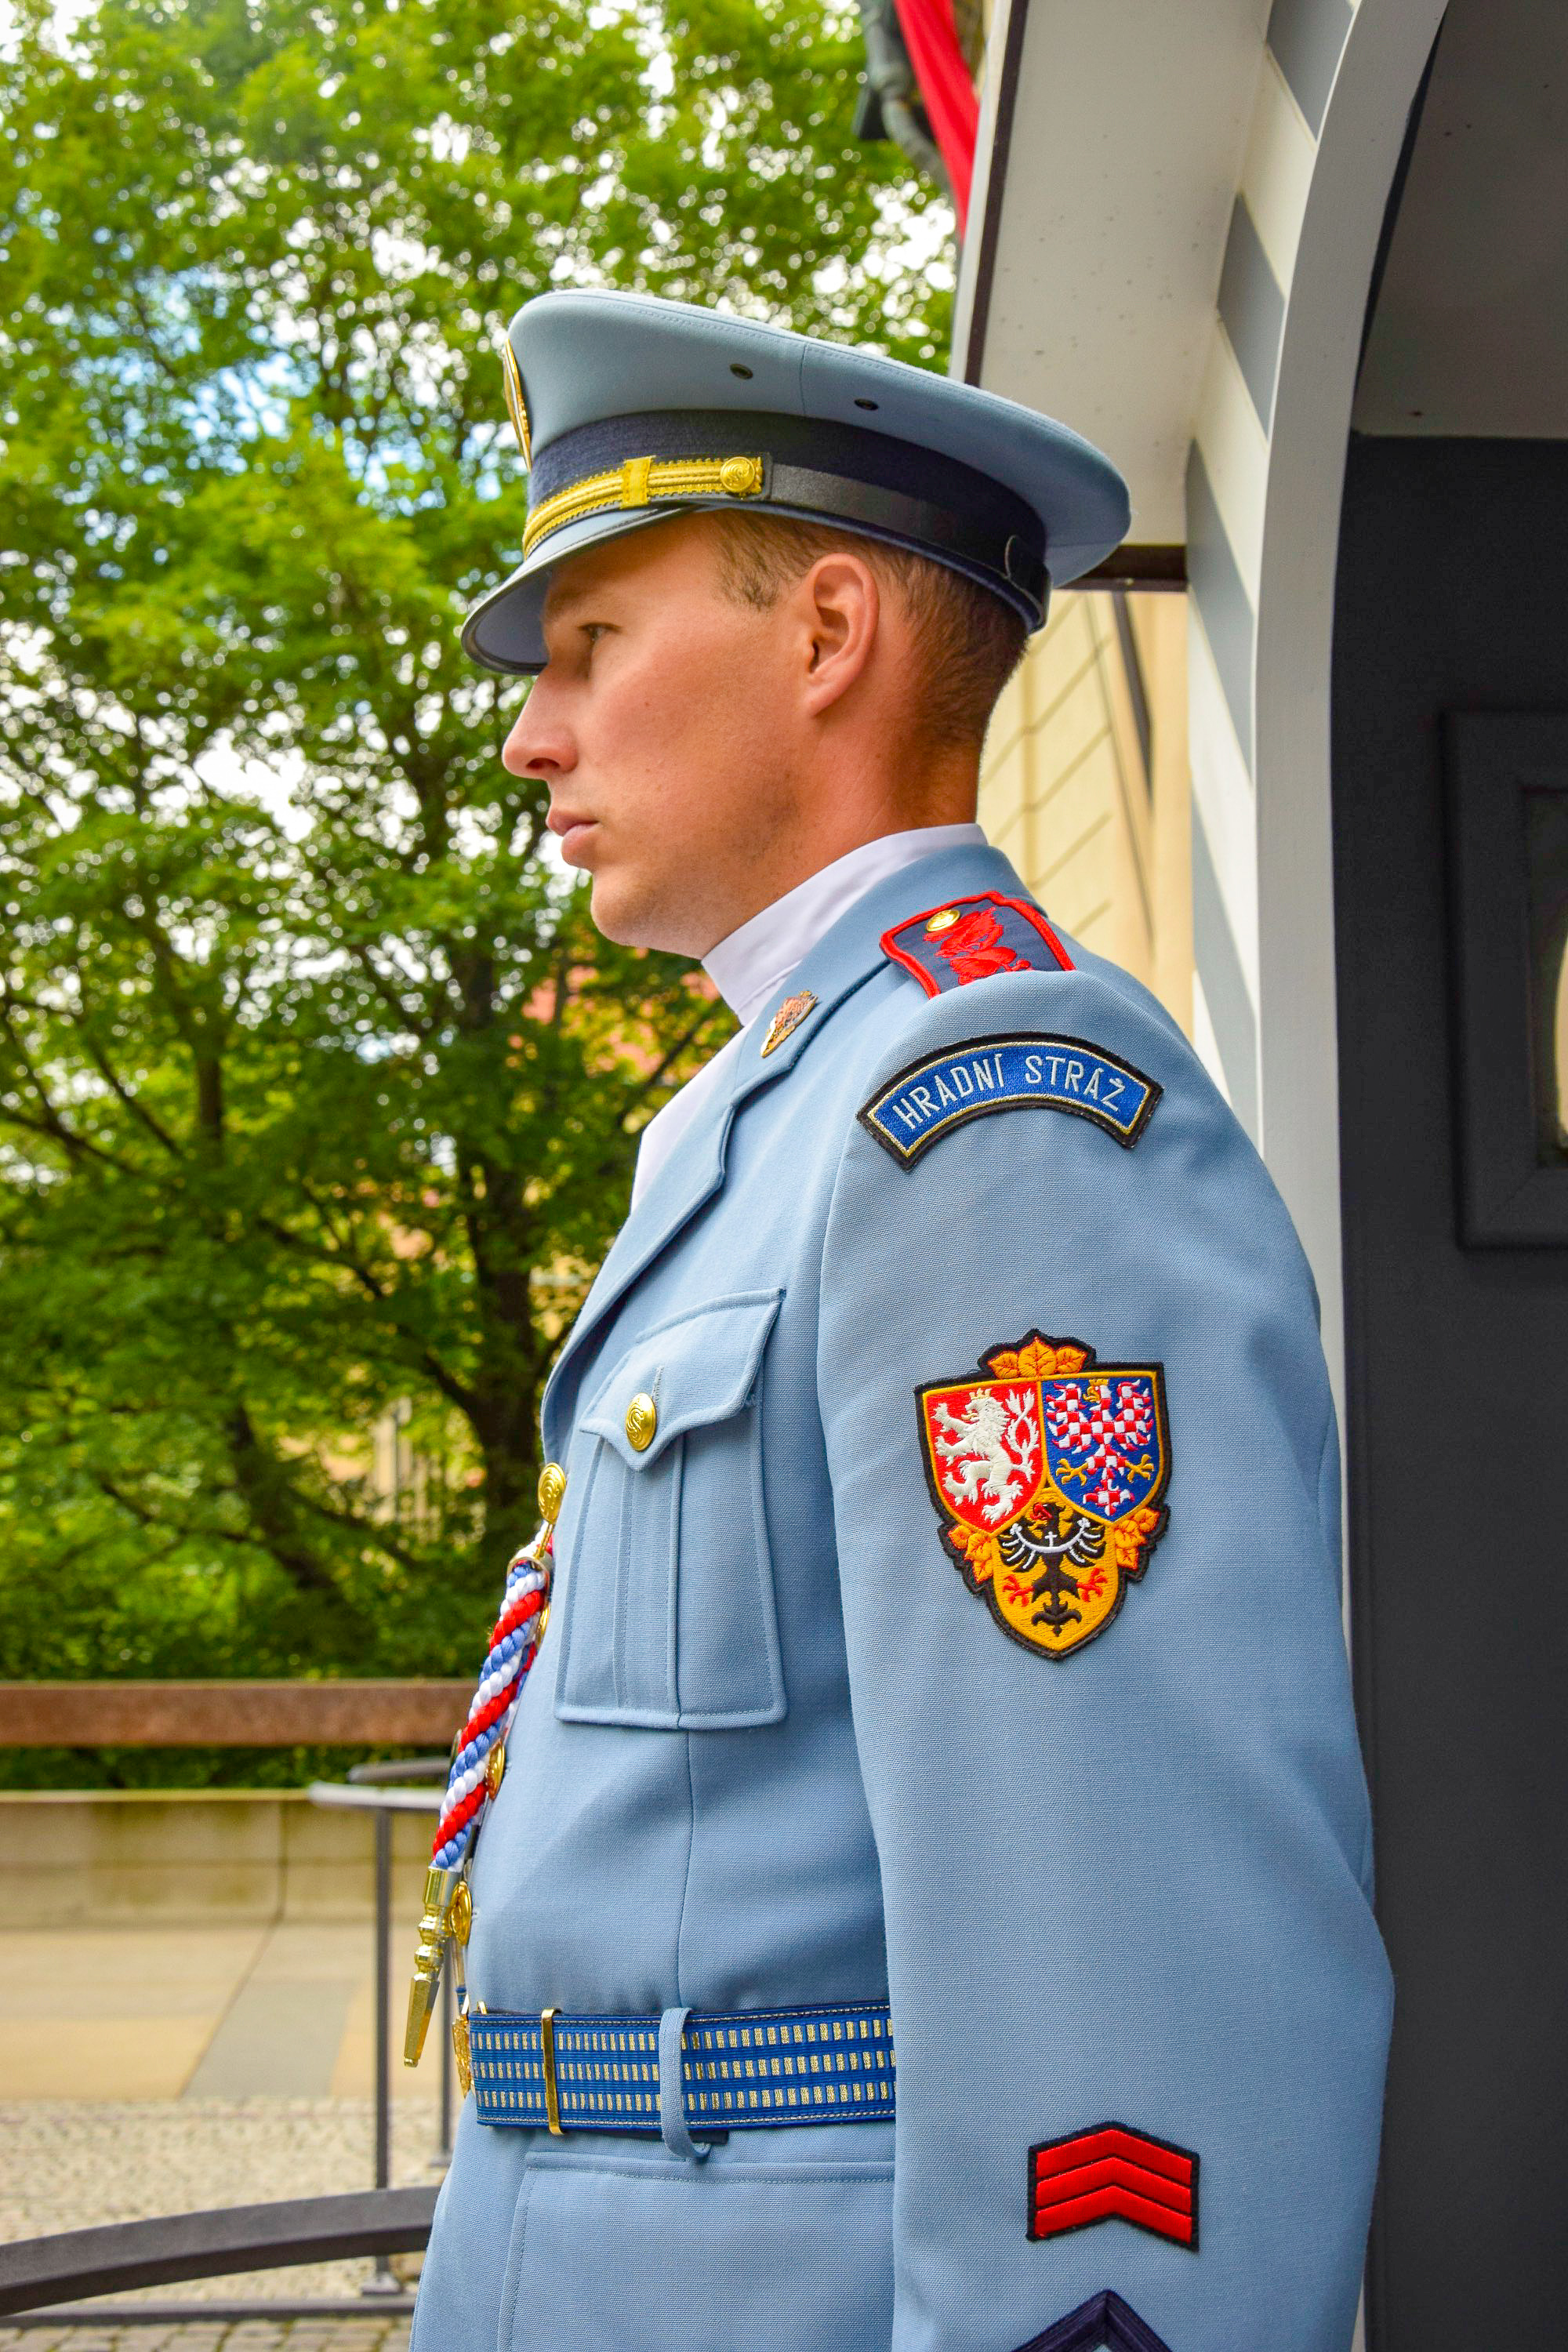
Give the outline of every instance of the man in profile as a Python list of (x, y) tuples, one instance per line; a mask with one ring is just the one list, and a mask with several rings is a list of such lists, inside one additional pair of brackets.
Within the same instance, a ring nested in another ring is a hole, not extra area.
[(1115, 470), (1066, 428), (972, 389), (773, 330), (632, 297), (557, 294), (519, 313), (504, 356), (531, 486), (521, 568), (470, 614), (464, 641), (478, 661), (535, 679), (503, 756), (549, 787), (551, 822), (607, 937), (700, 958), (742, 1028), (643, 1135), (631, 1212), (556, 1366), (543, 1405), (545, 1528), (515, 1565), (437, 1832), (413, 2040), (449, 1937), (465, 1969), (460, 2038), (473, 2080), (421, 2287), (414, 2352), (1348, 2352), (1375, 2165), (1389, 1986), (1370, 1905), (1369, 1826), (1339, 1619), (1337, 1440), (1307, 1265), (1269, 1177), (1181, 1035), (1143, 989), (1059, 933), (973, 822), (985, 720), (1050, 593), (1107, 555), (1128, 516)]

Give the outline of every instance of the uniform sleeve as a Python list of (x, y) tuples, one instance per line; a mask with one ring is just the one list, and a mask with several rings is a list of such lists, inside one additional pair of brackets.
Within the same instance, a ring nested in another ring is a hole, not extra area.
[(1036, 1094), (1011, 1109), (948, 1088), (955, 1111), (913, 1160), (900, 1159), (861, 1124), (847, 1141), (826, 1237), (819, 1365), (858, 1747), (881, 1864), (897, 2074), (894, 2352), (984, 2352), (1152, 2345), (1192, 2352), (1347, 2352), (1353, 2327), (1375, 2165), (1391, 1992), (1370, 1904), (1369, 1822), (1340, 1618), (1336, 1437), (1309, 1273), (1288, 1218), (1250, 1143), (1163, 1018), (1088, 974), (995, 978), (911, 1009), (877, 1077), (951, 1049), (994, 1054), (998, 1033), (1109, 1055), (1162, 1089), (1131, 1147), (1098, 1118)]

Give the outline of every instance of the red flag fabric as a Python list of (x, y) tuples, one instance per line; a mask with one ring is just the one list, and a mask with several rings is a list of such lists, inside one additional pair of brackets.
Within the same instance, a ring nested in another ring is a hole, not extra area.
[(978, 100), (960, 45), (951, 0), (895, 0), (897, 14), (931, 130), (952, 185), (961, 235), (964, 233), (977, 137)]

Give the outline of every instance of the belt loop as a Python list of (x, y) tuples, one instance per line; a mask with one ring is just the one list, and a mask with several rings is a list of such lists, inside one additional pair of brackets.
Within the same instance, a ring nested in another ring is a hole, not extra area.
[(695, 2162), (704, 2161), (711, 2150), (709, 2145), (698, 2146), (692, 2139), (686, 2121), (683, 2080), (683, 2032), (690, 2011), (688, 2007), (664, 2011), (660, 2019), (658, 2052), (658, 2085), (660, 2132), (665, 2145), (672, 2155)]
[(548, 2129), (552, 2136), (564, 2137), (560, 2116), (555, 2045), (555, 2022), (560, 2011), (554, 2007), (548, 2007), (541, 2012), (541, 2050)]

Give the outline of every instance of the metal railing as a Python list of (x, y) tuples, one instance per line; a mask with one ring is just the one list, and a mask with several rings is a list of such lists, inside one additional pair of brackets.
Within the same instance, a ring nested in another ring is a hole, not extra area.
[[(280, 2300), (226, 2306), (204, 2302), (61, 2310), (68, 2298), (101, 2295), (178, 2282), (347, 2257), (371, 2256), (383, 2265), (393, 2253), (421, 2251), (427, 2242), (437, 2189), (426, 2187), (374, 2190), (199, 2211), (75, 2231), (0, 2245), (0, 2316), (47, 2309), (53, 2324), (80, 2317), (100, 2326), (175, 2313), (189, 2319), (363, 2312), (363, 2303), (342, 2300), (291, 2305)], [(399, 2287), (399, 2308), (412, 2310), (412, 2299)], [(378, 2314), (394, 2308), (390, 2298), (375, 2305)]]
[(0, 1748), (445, 1746), (461, 1723), (472, 1690), (470, 1682), (434, 1680), (344, 1680), (42, 1683), (0, 1683)]
[[(53, 2325), (117, 2326), (362, 2315), (398, 2315), (413, 2312), (414, 2300), (389, 2265), (394, 2253), (422, 2251), (427, 2242), (437, 2189), (391, 2187), (391, 1986), (392, 1822), (399, 1811), (437, 1815), (448, 1767), (445, 1756), (355, 1767), (342, 1783), (317, 1782), (307, 1792), (319, 1806), (368, 1811), (374, 1818), (375, 1854), (374, 1970), (374, 2188), (365, 2191), (218, 2209), (78, 2230), (0, 2245), (0, 2316), (40, 2313)], [(372, 2257), (375, 2267), (358, 2298), (189, 2299), (111, 2305), (78, 2300), (204, 2278), (361, 2256)], [(444, 1978), (438, 2141), (431, 2164), (443, 2168), (449, 2161), (453, 2112), (450, 1969)]]
[[(326, 1808), (367, 1811), (374, 1814), (375, 1865), (374, 1960), (374, 2187), (389, 2188), (391, 2165), (391, 1979), (392, 1819), (396, 1811), (416, 1811), (437, 1817), (449, 1767), (447, 1757), (432, 1757), (403, 1762), (368, 1763), (352, 1769), (344, 1783), (313, 1782), (308, 1791), (312, 1802)], [(442, 1971), (438, 2143), (432, 2163), (444, 2168), (450, 2161), (453, 2102), (453, 1971)], [(383, 2257), (363, 2293), (374, 2295), (400, 2291)], [(416, 1778), (437, 1783), (432, 1787), (410, 1787), (405, 1784)]]

